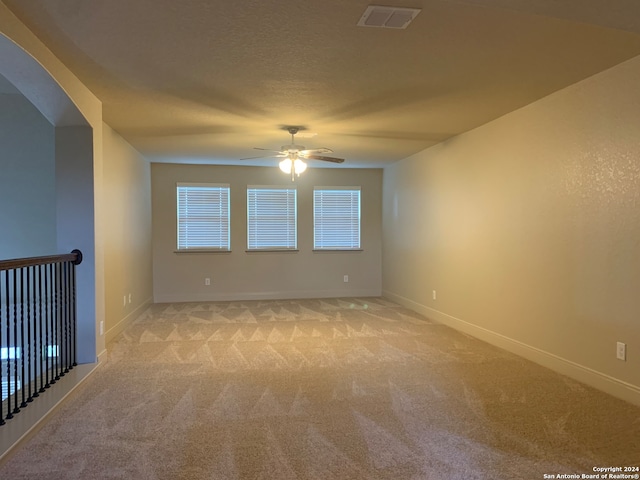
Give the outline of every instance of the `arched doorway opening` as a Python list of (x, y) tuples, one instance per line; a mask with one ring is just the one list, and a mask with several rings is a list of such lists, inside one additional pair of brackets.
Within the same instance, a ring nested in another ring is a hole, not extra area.
[(78, 340), (78, 363), (92, 363), (96, 361), (96, 266), (94, 192), (94, 155), (93, 128), (55, 79), (31, 56), (6, 36), (0, 34), (0, 104), (3, 112), (0, 116), (0, 127), (4, 132), (0, 137), (0, 198), (0, 219), (3, 230), (10, 232), (0, 244), (0, 257), (33, 256), (71, 252), (74, 248), (83, 251), (84, 260), (77, 277)]

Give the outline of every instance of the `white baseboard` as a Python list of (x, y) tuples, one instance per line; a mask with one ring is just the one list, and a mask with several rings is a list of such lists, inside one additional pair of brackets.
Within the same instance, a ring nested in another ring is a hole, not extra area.
[(170, 294), (158, 294), (154, 295), (154, 303), (160, 303), (204, 302), (215, 301), (272, 300), (295, 299), (318, 298), (370, 297), (376, 297), (381, 295), (380, 289), (372, 289), (350, 290), (340, 289), (342, 290), (332, 290), (288, 291), (256, 292), (221, 293), (201, 294), (186, 293)]
[(431, 319), (465, 333), (510, 352), (532, 361), (538, 364), (628, 402), (640, 406), (640, 387), (620, 380), (603, 373), (548, 352), (481, 327), (475, 325), (421, 304), (395, 293), (385, 290), (382, 295), (388, 299), (407, 307)]
[(105, 349), (97, 355), (97, 365), (100, 366), (104, 364), (105, 361), (106, 363), (107, 357), (107, 350)]
[(124, 330), (128, 326), (146, 309), (147, 309), (152, 302), (151, 297), (143, 302), (114, 326), (109, 329), (105, 332), (105, 344), (109, 343), (112, 340)]

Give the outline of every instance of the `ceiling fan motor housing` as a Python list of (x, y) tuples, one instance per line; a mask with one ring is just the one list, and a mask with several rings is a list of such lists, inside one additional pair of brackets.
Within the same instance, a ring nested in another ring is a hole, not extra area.
[(281, 147), (281, 151), (286, 152), (292, 153), (296, 153), (305, 150), (305, 146), (301, 145), (293, 144), (289, 144), (291, 145), (284, 145)]

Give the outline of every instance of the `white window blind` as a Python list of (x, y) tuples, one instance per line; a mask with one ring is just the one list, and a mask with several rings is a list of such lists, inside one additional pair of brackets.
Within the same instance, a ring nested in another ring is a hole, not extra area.
[(177, 183), (177, 236), (178, 250), (199, 249), (213, 249), (230, 250), (229, 213), (230, 209), (229, 202), (230, 185), (208, 184), (197, 184)]
[(360, 202), (360, 187), (315, 187), (314, 192), (314, 249), (339, 250), (360, 249), (360, 219), (361, 215)]
[(248, 250), (271, 249), (297, 249), (297, 233), (296, 188), (250, 186), (247, 189), (247, 212)]

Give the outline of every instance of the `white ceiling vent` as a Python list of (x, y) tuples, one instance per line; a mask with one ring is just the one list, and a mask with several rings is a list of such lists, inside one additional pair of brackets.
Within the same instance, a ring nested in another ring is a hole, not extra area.
[(383, 6), (368, 6), (364, 13), (357, 24), (358, 26), (401, 29), (405, 29), (416, 16), (420, 13), (421, 9), (407, 8), (402, 8)]

